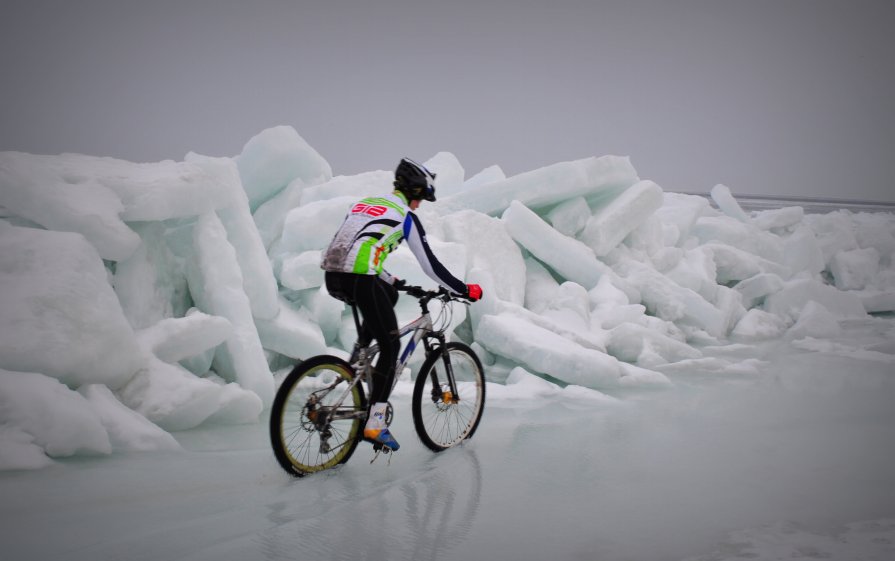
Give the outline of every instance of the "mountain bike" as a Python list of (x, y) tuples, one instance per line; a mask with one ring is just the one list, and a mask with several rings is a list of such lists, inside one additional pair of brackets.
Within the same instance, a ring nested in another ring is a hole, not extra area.
[[(368, 414), (367, 388), (371, 388), (374, 359), (378, 352), (378, 345), (364, 336), (358, 308), (351, 304), (358, 339), (347, 361), (332, 355), (316, 356), (299, 363), (281, 383), (272, 406), (269, 425), (271, 442), (277, 461), (286, 472), (298, 477), (332, 468), (347, 461), (363, 438), (363, 430)], [(415, 429), (422, 443), (434, 452), (442, 451), (472, 437), (478, 427), (484, 407), (486, 386), (483, 367), (476, 353), (466, 343), (446, 341), (445, 330), (451, 322), (453, 303), (469, 304), (469, 300), (444, 290), (430, 291), (417, 286), (401, 286), (400, 290), (418, 299), (422, 315), (398, 329), (400, 338), (410, 337), (399, 356), (392, 390), (408, 361), (421, 342), (425, 350), (425, 358), (415, 380), (411, 404)], [(440, 304), (441, 308), (434, 321), (429, 311), (429, 304)], [(391, 424), (393, 410), (389, 403), (385, 423)], [(373, 444), (376, 454), (390, 450), (380, 444)]]

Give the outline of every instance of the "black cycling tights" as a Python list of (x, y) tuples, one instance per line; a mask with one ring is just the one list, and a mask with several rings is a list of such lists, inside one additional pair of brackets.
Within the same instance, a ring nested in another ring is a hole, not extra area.
[(362, 323), (361, 330), (365, 340), (374, 339), (379, 346), (379, 355), (374, 369), (370, 403), (387, 402), (392, 387), (400, 345), (397, 320), (394, 310), (398, 297), (398, 292), (394, 287), (374, 275), (368, 275), (334, 272), (325, 272), (326, 287), (330, 295), (350, 304), (355, 303), (361, 313)]

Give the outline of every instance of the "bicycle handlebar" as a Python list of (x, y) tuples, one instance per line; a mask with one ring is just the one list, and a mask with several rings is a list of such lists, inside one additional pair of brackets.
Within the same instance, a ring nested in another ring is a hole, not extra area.
[(426, 302), (436, 298), (448, 302), (453, 300), (468, 303), (473, 301), (468, 296), (452, 293), (443, 287), (439, 287), (438, 290), (427, 290), (419, 286), (416, 286), (403, 284), (395, 287), (398, 291), (406, 292), (409, 295)]

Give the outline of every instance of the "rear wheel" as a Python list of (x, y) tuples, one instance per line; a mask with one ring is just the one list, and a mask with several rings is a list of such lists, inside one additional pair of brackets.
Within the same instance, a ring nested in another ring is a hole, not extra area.
[[(462, 343), (450, 342), (440, 352), (432, 353), (423, 364), (414, 387), (412, 406), (415, 428), (422, 442), (433, 451), (441, 451), (472, 437), (480, 422), (485, 400), (485, 384), (484, 373), (480, 360), (471, 348)], [(453, 374), (456, 392), (452, 390), (447, 373), (448, 363)]]
[(355, 375), (348, 363), (334, 356), (318, 356), (301, 363), (285, 378), (277, 393), (271, 409), (269, 428), (272, 448), (279, 463), (288, 473), (298, 477), (333, 467), (348, 460), (358, 445), (367, 409), (367, 402), (361, 383), (351, 386)]

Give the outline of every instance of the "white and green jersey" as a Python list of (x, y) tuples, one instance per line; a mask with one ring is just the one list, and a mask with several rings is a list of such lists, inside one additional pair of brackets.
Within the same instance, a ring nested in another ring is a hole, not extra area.
[(378, 275), (387, 282), (392, 283), (394, 278), (383, 269), (386, 258), (404, 239), (426, 274), (440, 285), (457, 294), (466, 294), (466, 285), (450, 273), (433, 254), (426, 240), (425, 233), (418, 218), (411, 210), (402, 194), (396, 192), (386, 196), (365, 198), (353, 205), (323, 256), (321, 266), (326, 271), (373, 275)]

